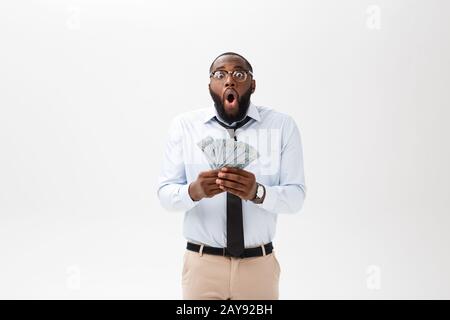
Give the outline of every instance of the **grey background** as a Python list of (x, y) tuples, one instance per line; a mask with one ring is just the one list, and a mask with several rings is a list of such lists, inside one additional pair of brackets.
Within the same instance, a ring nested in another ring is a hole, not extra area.
[(293, 115), (302, 134), (307, 190), (305, 206), (298, 215), (280, 215), (275, 243), (282, 269), (279, 298), (359, 298), (450, 298), (449, 168), (450, 40), (449, 1), (399, 0), (392, 1), (334, 0), (288, 1), (14, 1), (0, 1), (0, 298), (77, 299), (105, 298), (180, 299), (181, 268), (185, 242), (181, 234), (183, 214), (163, 211), (155, 193), (168, 124), (177, 113), (212, 105), (207, 89), (209, 64), (216, 55), (229, 50), (243, 53), (253, 64), (257, 86), (252, 101)]

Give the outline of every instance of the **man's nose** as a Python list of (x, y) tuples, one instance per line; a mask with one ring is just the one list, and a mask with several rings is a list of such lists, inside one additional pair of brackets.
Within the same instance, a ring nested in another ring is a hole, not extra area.
[(234, 87), (235, 85), (235, 83), (232, 76), (230, 75), (232, 74), (228, 74), (226, 78), (225, 85), (225, 87)]

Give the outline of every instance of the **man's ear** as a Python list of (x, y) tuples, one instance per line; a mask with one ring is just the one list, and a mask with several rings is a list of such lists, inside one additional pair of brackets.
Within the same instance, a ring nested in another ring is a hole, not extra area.
[(252, 86), (251, 84), (252, 90), (251, 88), (251, 93), (255, 93), (254, 92), (256, 88), (256, 84), (255, 80), (252, 80)]

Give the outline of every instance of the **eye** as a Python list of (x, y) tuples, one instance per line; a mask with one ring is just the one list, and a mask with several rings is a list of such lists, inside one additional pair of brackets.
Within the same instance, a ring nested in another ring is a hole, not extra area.
[(244, 80), (246, 76), (245, 72), (241, 71), (235, 71), (234, 73), (234, 77), (239, 80)]
[(219, 79), (223, 79), (225, 76), (225, 72), (223, 71), (219, 71), (221, 70), (214, 72), (214, 78)]

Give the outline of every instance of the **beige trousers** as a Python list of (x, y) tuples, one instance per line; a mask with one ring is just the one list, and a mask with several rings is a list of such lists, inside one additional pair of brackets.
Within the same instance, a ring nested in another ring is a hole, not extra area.
[(273, 300), (278, 299), (279, 289), (280, 266), (273, 252), (264, 256), (248, 258), (235, 258), (212, 255), (186, 250), (184, 257), (182, 275), (182, 287), (183, 299), (194, 300), (220, 299), (225, 300), (229, 299), (234, 300)]

